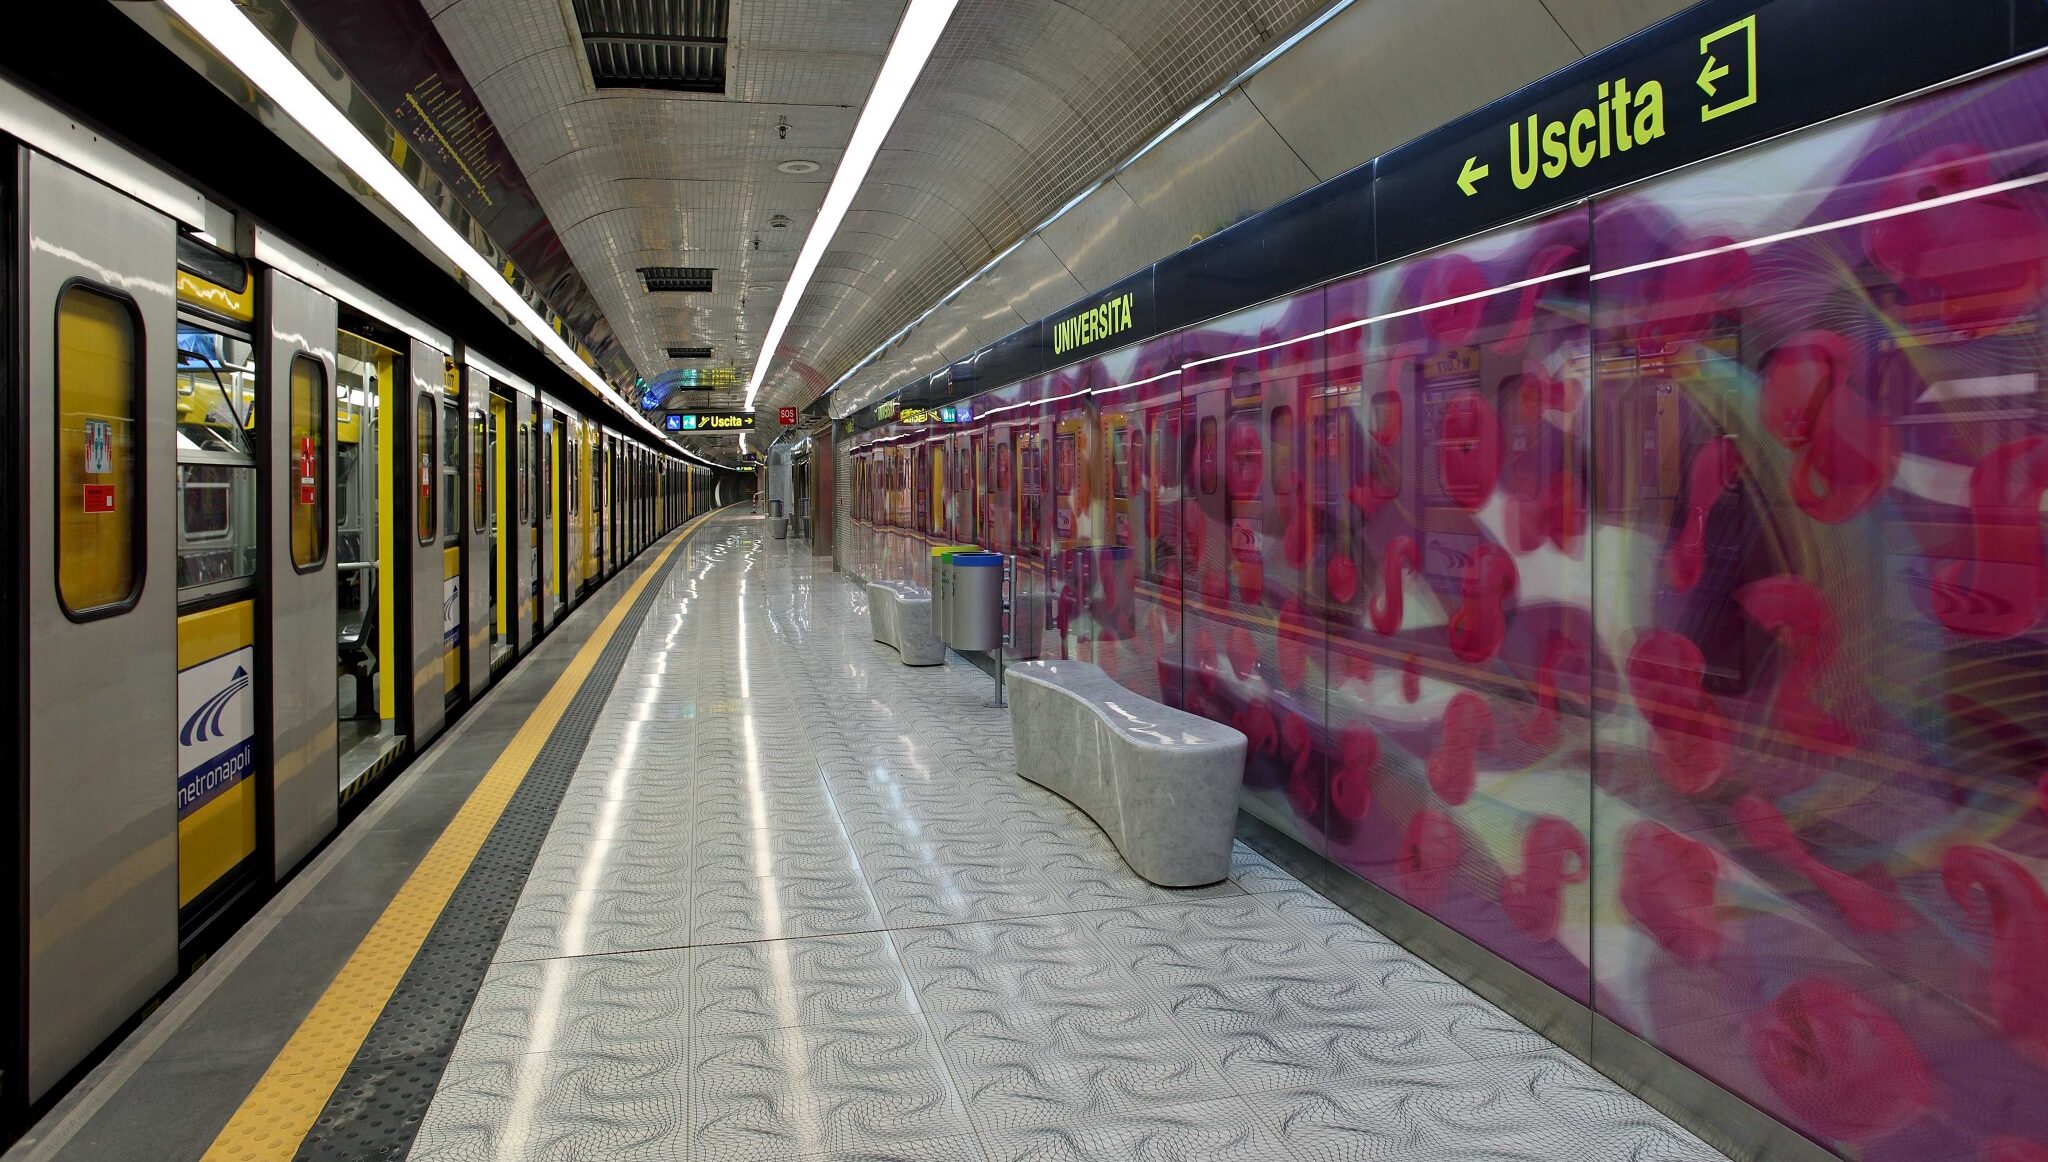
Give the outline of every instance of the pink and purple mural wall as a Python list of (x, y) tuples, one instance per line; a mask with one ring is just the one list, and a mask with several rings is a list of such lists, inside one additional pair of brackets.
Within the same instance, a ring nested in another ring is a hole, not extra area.
[(1613, 195), (975, 398), (969, 424), (877, 430), (856, 449), (856, 558), (870, 575), (917, 577), (931, 543), (976, 542), (1019, 557), (1023, 652), (1095, 660), (1130, 688), (1238, 727), (1251, 741), (1242, 806), (1350, 873), (1378, 885), (1846, 1158), (2048, 1162), (2048, 549), (2042, 538), (2048, 435), (2041, 377), (2048, 341), (2048, 67), (2033, 65), (1799, 134)]

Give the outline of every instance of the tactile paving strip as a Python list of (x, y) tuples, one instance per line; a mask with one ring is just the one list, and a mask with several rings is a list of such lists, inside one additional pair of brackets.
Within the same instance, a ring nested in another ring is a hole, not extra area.
[(675, 553), (643, 590), (602, 652), (461, 880), (295, 1156), (302, 1160), (402, 1159), (407, 1153), (442, 1075), (495, 950), (590, 737), (648, 611), (683, 554)]

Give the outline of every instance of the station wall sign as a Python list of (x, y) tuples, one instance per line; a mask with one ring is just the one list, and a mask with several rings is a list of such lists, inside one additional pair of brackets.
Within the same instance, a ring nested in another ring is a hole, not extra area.
[(2012, 16), (2008, 0), (1858, 0), (1852, 5), (1801, 0), (1710, 0), (1376, 160), (1374, 181), (1374, 228), (1381, 258), (1404, 256), (1543, 211), (1961, 74), (1982, 63), (1980, 46), (2005, 39)]
[(753, 430), (755, 426), (755, 416), (749, 412), (671, 412), (664, 416), (664, 430), (672, 432), (720, 432)]
[(1152, 273), (1149, 268), (1076, 303), (1039, 324), (1042, 358), (1049, 354), (1048, 367), (1062, 365), (1096, 353), (1114, 350), (1153, 333), (1155, 316)]

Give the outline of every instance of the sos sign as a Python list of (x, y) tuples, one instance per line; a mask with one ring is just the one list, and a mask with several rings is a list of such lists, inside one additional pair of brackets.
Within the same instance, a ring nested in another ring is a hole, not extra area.
[(791, 406), (786, 406), (778, 408), (778, 421), (781, 426), (794, 426), (798, 421), (798, 408)]

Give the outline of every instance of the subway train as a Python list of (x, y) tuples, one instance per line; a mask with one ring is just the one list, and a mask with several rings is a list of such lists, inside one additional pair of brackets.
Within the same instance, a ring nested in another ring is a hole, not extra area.
[(1, 1039), (11, 1101), (37, 1102), (57, 1090), (444, 729), (594, 590), (658, 538), (715, 504), (714, 472), (628, 432), (630, 424), (505, 370), (480, 352), (155, 164), (81, 126), (28, 91), (0, 81), (0, 205), (6, 212), (6, 540), (15, 546), (4, 594), (15, 625), (5, 715), (19, 798), (12, 858), (17, 940)]
[[(2048, 64), (2026, 54), (1918, 92), (1919, 82), (1731, 149), (1667, 155), (1660, 171), (1410, 249), (1399, 155), (1240, 226), (903, 390), (841, 424), (848, 568), (867, 577), (928, 581), (935, 546), (975, 543), (1012, 558), (1009, 656), (1090, 660), (1136, 693), (1233, 725), (1249, 739), (1241, 806), (1283, 850), (1310, 853), (1337, 898), (1366, 900), (1441, 947), (1467, 947), (1554, 1039), (1632, 1073), (1642, 1044), (1809, 1139), (1854, 1158), (2048, 1160), (2048, 554), (2041, 514), (2048, 491)], [(1482, 115), (1510, 128), (1492, 180), (1537, 185), (1535, 105), (1621, 73), (1599, 62)], [(1359, 250), (1340, 231), (1378, 231), (1377, 248), (1350, 270), (1228, 303), (1214, 254), (1242, 255), (1241, 285)], [(1699, 132), (1714, 99), (1665, 80), (1659, 117), (1635, 131)], [(1463, 212), (1450, 180), (1477, 135), (1454, 125), (1442, 191), (1418, 215)], [(1670, 36), (1684, 51), (1720, 33), (1695, 21)], [(1605, 157), (1590, 128), (1572, 150)], [(1817, 63), (1810, 84), (1848, 83)]]

